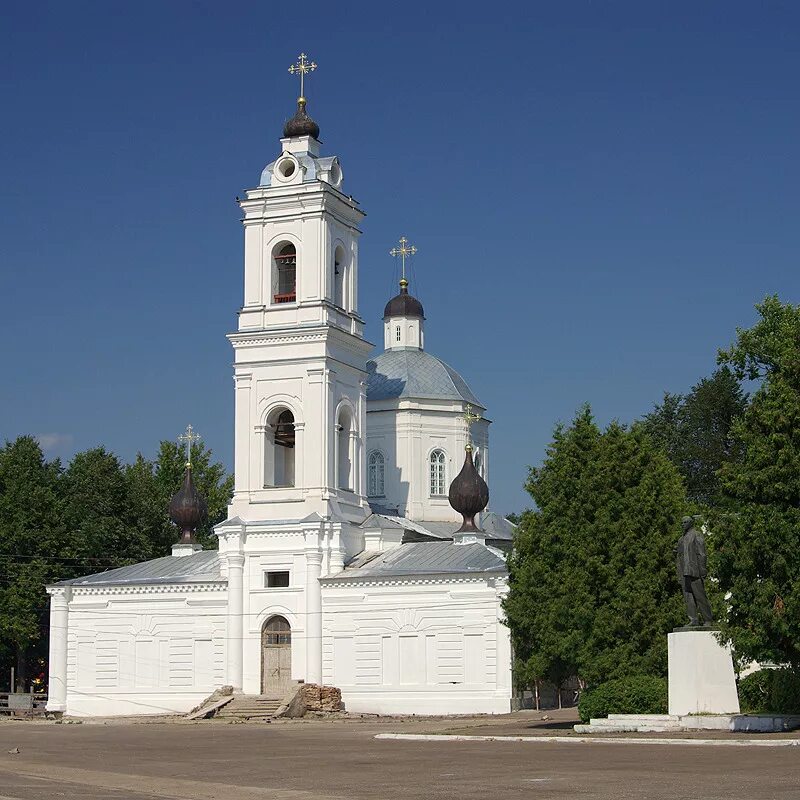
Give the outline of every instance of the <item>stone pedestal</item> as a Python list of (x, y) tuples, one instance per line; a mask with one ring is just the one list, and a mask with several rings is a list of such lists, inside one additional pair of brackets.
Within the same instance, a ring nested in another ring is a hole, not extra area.
[(738, 714), (740, 710), (731, 654), (729, 649), (718, 644), (714, 630), (708, 629), (685, 629), (668, 634), (669, 714), (674, 715), (705, 714)]

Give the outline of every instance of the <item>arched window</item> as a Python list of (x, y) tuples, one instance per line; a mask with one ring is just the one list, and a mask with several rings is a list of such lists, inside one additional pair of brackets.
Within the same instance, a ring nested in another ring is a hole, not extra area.
[(274, 258), (273, 281), (273, 300), (276, 304), (281, 303), (294, 302), (296, 298), (296, 249), (293, 244), (288, 243), (278, 247)]
[(334, 255), (334, 304), (341, 308), (345, 308), (346, 280), (346, 273), (344, 249), (340, 245), (336, 247)]
[(483, 463), (480, 451), (476, 451), (474, 459), (474, 465), (476, 470), (481, 477), (483, 477)]
[(266, 488), (281, 487), (295, 487), (295, 433), (294, 416), (290, 410), (285, 409), (272, 414), (265, 431), (265, 444), (264, 463), (265, 477), (264, 484)]
[(339, 421), (337, 425), (337, 484), (338, 488), (349, 491), (353, 491), (352, 482), (352, 459), (351, 450), (352, 428), (352, 417), (346, 408), (340, 412)]
[(370, 453), (368, 460), (368, 495), (372, 497), (380, 497), (384, 496), (385, 484), (385, 461), (382, 453), (376, 450)]
[(436, 449), (430, 455), (430, 496), (442, 496), (446, 494), (446, 458), (445, 454), (442, 450)]

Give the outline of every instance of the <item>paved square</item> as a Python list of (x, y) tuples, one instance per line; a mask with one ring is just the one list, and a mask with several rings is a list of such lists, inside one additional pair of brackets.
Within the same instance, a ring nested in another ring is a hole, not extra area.
[[(317, 800), (377, 798), (459, 798), (643, 798), (654, 800), (707, 800), (761, 797), (773, 799), (800, 797), (800, 748), (574, 743), (480, 742), (375, 740), (375, 733), (444, 730), (451, 723), (416, 721), (398, 723), (369, 721), (299, 721), (271, 724), (174, 723), (57, 725), (27, 721), (0, 723), (0, 800), (52, 800), (63, 796), (77, 800), (167, 798), (202, 800)], [(7, 751), (18, 747), (21, 753), (12, 755)]]

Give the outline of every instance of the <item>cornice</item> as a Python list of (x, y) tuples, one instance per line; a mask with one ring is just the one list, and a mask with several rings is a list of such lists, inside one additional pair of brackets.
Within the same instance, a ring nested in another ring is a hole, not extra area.
[(228, 340), (235, 346), (254, 346), (268, 344), (308, 342), (324, 342), (327, 338), (327, 327), (306, 332), (301, 332), (294, 329), (291, 333), (286, 329), (272, 331), (263, 329), (251, 331), (238, 331), (227, 335)]
[(393, 576), (357, 576), (349, 577), (339, 572), (336, 576), (320, 578), (320, 583), (330, 587), (338, 585), (343, 585), (348, 587), (361, 586), (389, 586), (412, 585), (472, 584), (481, 583), (488, 584), (489, 580), (499, 577), (495, 574), (453, 576), (441, 575)]
[(227, 591), (227, 579), (220, 579), (213, 582), (162, 584), (145, 584), (126, 586), (105, 585), (72, 587), (73, 596), (101, 595), (105, 594), (112, 595), (119, 595), (142, 594), (146, 595), (195, 593), (200, 592), (222, 592)]

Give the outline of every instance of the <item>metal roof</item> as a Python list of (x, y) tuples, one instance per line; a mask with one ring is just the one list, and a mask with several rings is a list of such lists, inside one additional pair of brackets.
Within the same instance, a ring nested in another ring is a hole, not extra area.
[(367, 363), (368, 379), (366, 394), (368, 401), (407, 397), (411, 398), (463, 400), (481, 408), (485, 408), (472, 392), (464, 379), (452, 368), (444, 362), (432, 355), (416, 348), (387, 350)]
[[(452, 539), (455, 532), (460, 526), (460, 522), (432, 521), (425, 520), (414, 521), (401, 516), (382, 513), (375, 511), (375, 506), (371, 504), (373, 512), (361, 526), (362, 528), (387, 527), (401, 528), (438, 539)], [(483, 511), (480, 516), (480, 525), (488, 539), (512, 541), (515, 526), (501, 515), (494, 512)]]
[(55, 585), (87, 586), (180, 583), (202, 582), (222, 580), (220, 569), (220, 561), (219, 552), (215, 551), (202, 551), (192, 555), (179, 557), (168, 556), (61, 582)]
[(365, 563), (361, 555), (342, 572), (326, 580), (338, 580), (365, 577), (383, 577), (434, 574), (480, 574), (505, 573), (507, 569), (505, 562), (497, 552), (479, 543), (459, 545), (448, 542), (417, 542), (403, 545), (376, 555)]

